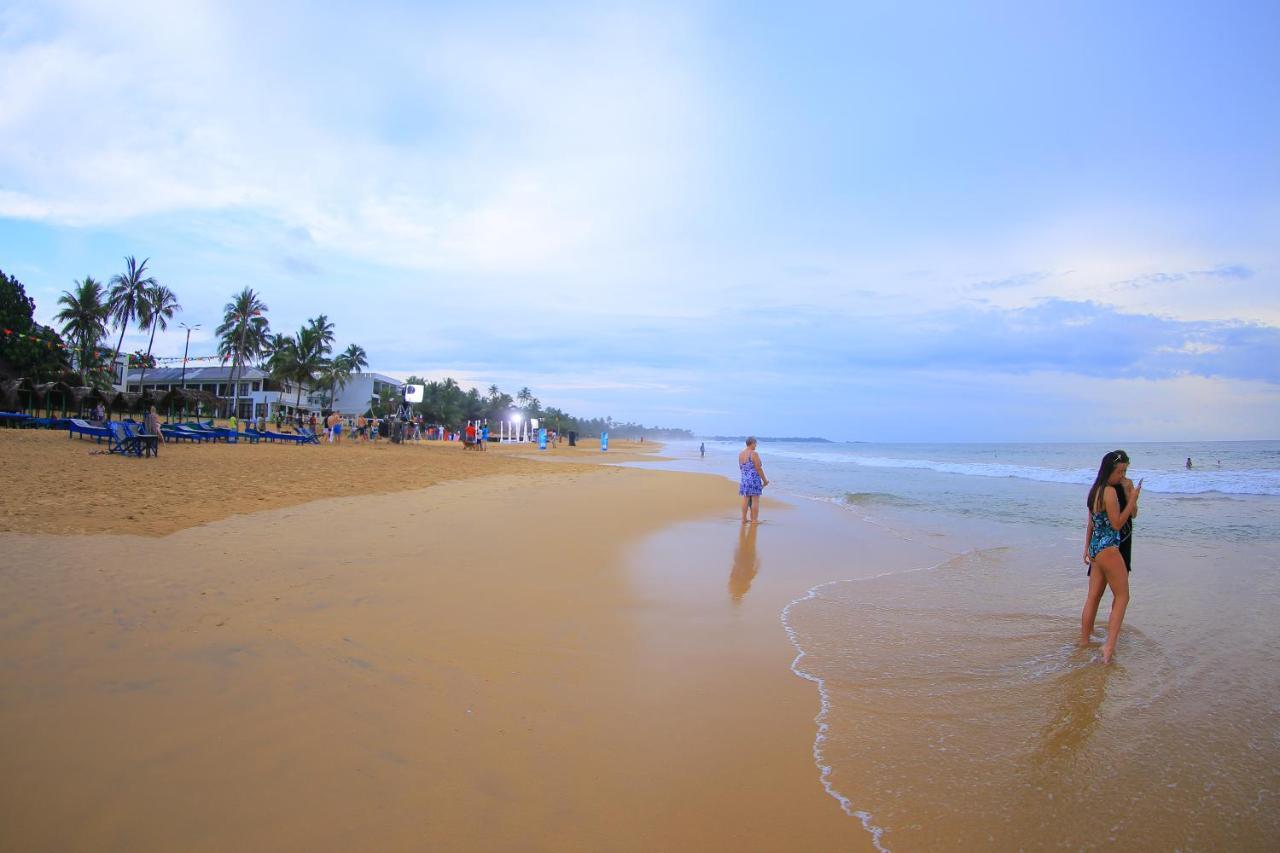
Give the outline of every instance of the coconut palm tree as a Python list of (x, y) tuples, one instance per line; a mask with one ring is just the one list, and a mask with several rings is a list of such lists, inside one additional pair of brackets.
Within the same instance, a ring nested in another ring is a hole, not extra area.
[(138, 308), (139, 325), (144, 331), (151, 330), (146, 360), (144, 360), (140, 384), (145, 383), (145, 377), (151, 354), (157, 329), (167, 331), (167, 323), (181, 307), (175, 295), (167, 286), (156, 284), (148, 289), (144, 298)]
[(76, 282), (74, 291), (64, 291), (58, 300), (58, 304), (65, 307), (53, 318), (62, 324), (62, 331), (72, 343), (77, 356), (77, 368), (83, 377), (86, 384), (94, 384), (91, 372), (96, 360), (95, 355), (100, 341), (106, 335), (109, 311), (102, 285), (90, 276), (86, 276), (83, 281)]
[(232, 363), (233, 404), (230, 412), (238, 414), (239, 382), (238, 375), (241, 371), (241, 367), (249, 357), (261, 352), (269, 337), (269, 325), (264, 315), (268, 308), (251, 288), (246, 287), (225, 305), (223, 322), (215, 330), (219, 338), (219, 352), (224, 362), (230, 358)]
[[(119, 357), (125, 332), (137, 315), (139, 305), (145, 298), (147, 289), (158, 284), (154, 278), (146, 274), (146, 267), (149, 257), (138, 264), (133, 256), (125, 256), (126, 272), (114, 276), (109, 280), (110, 290), (108, 295), (109, 317), (120, 329), (120, 334), (109, 369), (114, 371), (114, 366)], [(125, 375), (126, 388), (128, 383), (128, 372), (126, 364)]]
[(335, 337), (334, 324), (330, 322), (324, 313), (309, 321), (309, 326), (314, 334), (314, 343), (320, 356), (326, 358), (332, 353)]

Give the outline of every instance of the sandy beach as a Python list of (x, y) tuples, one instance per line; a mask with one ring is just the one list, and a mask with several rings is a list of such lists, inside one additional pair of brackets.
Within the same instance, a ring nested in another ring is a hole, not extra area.
[[(54, 434), (0, 432), (0, 474), (32, 488), (24, 496), (6, 492), (0, 576), (0, 746), (6, 770), (0, 793), (0, 847), (7, 849), (247, 849), (684, 850), (869, 849), (869, 836), (822, 788), (812, 756), (816, 691), (788, 670), (794, 652), (776, 617), (797, 584), (818, 580), (845, 543), (813, 534), (799, 514), (770, 502), (771, 543), (758, 548), (740, 532), (734, 486), (720, 477), (576, 464), (548, 465), (507, 447), (482, 455), (440, 445), (355, 447), (169, 446), (156, 461), (93, 455), (94, 445)], [(598, 448), (554, 451), (559, 461), (599, 462)], [(861, 542), (867, 566), (888, 558), (887, 547)], [(614, 444), (610, 462), (657, 450)]]

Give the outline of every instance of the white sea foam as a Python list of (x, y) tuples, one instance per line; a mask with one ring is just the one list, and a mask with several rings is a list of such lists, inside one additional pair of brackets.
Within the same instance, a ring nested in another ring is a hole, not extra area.
[[(1097, 471), (1085, 468), (1063, 469), (1038, 466), (988, 462), (950, 462), (925, 459), (865, 456), (837, 456), (833, 454), (783, 452), (775, 454), (786, 458), (821, 461), (829, 465), (839, 460), (861, 467), (927, 470), (958, 475), (993, 478), (1012, 478), (1034, 481), (1089, 486)], [(1280, 471), (1266, 469), (1161, 471), (1149, 472), (1136, 467), (1130, 472), (1144, 479), (1144, 489), (1151, 492), (1174, 494), (1200, 494), (1214, 492), (1225, 494), (1280, 496)]]
[(859, 820), (863, 827), (871, 836), (873, 846), (882, 853), (890, 853), (883, 841), (884, 828), (876, 824), (871, 813), (855, 807), (850, 798), (835, 788), (831, 780), (834, 767), (824, 758), (823, 747), (827, 740), (829, 729), (828, 721), (832, 705), (829, 691), (824, 679), (803, 669), (800, 665), (806, 654), (789, 619), (790, 612), (794, 606), (817, 597), (819, 590), (836, 585), (855, 583), (896, 575), (910, 574), (934, 570), (949, 562), (950, 558), (936, 564), (893, 572), (886, 572), (864, 578), (835, 580), (816, 585), (807, 590), (805, 594), (789, 602), (780, 612), (780, 620), (785, 632), (797, 653), (790, 667), (794, 674), (816, 685), (820, 700), (820, 711), (814, 719), (817, 726), (813, 748), (813, 756), (820, 775), (820, 781), (827, 793), (838, 802), (845, 813)]

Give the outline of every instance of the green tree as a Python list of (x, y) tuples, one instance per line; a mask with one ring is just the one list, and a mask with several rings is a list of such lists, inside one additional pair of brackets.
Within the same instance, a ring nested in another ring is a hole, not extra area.
[(66, 347), (61, 337), (52, 329), (34, 322), (35, 301), (25, 294), (25, 289), (19, 280), (0, 271), (0, 359), (19, 376), (25, 375), (40, 381), (55, 380), (67, 367)]
[(62, 333), (66, 336), (76, 355), (76, 368), (81, 375), (84, 384), (99, 385), (104, 381), (98, 372), (100, 343), (107, 333), (109, 309), (102, 285), (90, 276), (86, 276), (82, 281), (75, 282), (75, 290), (63, 292), (57, 303), (64, 308), (53, 318), (62, 324)]
[[(108, 297), (109, 317), (120, 328), (120, 335), (111, 362), (110, 369), (114, 372), (114, 365), (118, 361), (124, 335), (136, 317), (141, 303), (145, 300), (147, 289), (158, 284), (154, 278), (146, 274), (146, 268), (149, 258), (145, 259), (139, 265), (133, 256), (125, 256), (126, 272), (111, 277)], [(126, 365), (124, 373), (124, 383), (127, 389), (128, 381), (128, 370)]]
[(225, 305), (223, 321), (214, 332), (220, 337), (218, 350), (224, 361), (232, 360), (233, 399), (231, 413), (238, 413), (239, 387), (239, 375), (242, 365), (251, 357), (261, 352), (269, 339), (269, 325), (264, 315), (268, 308), (251, 288), (246, 287)]
[[(167, 286), (157, 284), (147, 289), (146, 293), (138, 308), (139, 324), (144, 331), (150, 330), (150, 337), (146, 354), (148, 363), (153, 363), (151, 357), (156, 329), (167, 330), (168, 321), (172, 319), (176, 312), (181, 310), (181, 306), (178, 302), (176, 296)], [(144, 383), (148, 364), (144, 363), (139, 387)]]

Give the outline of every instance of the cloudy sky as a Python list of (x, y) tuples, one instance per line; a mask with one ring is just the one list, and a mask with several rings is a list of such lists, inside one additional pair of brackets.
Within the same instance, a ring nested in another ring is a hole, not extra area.
[[(1280, 6), (1273, 2), (856, 3), (371, 3), (209, 2), (56, 2), (0, 3), (0, 268), (23, 281), (46, 322), (60, 293), (86, 274), (106, 281), (134, 254), (179, 295), (196, 354), (213, 351), (209, 333), (229, 296), (247, 284), (263, 295), (273, 327), (288, 332), (322, 311), (336, 323), (339, 345), (361, 343), (377, 372), (455, 377), (465, 385), (530, 386), (543, 401), (575, 412), (718, 433), (799, 434), (870, 440), (1099, 440), (1276, 438), (1280, 425)], [(182, 354), (180, 329), (156, 340), (159, 355)]]

